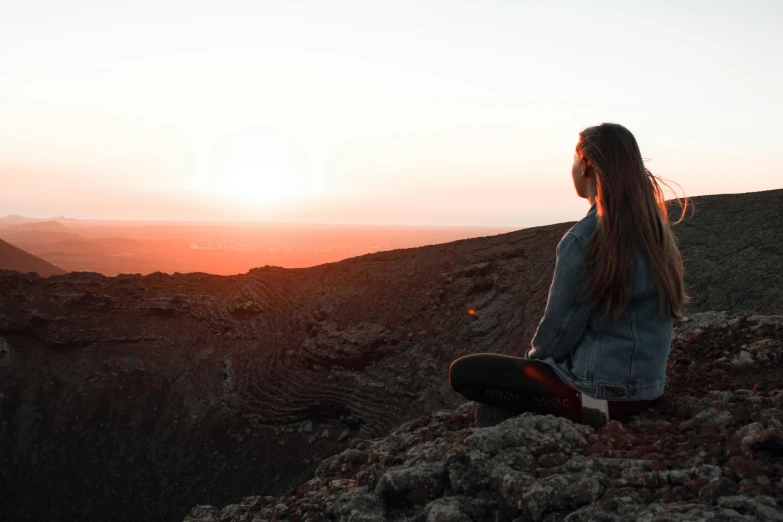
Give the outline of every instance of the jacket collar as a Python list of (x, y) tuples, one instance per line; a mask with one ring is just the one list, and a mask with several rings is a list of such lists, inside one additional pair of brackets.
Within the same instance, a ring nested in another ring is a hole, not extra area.
[(597, 213), (597, 203), (593, 203), (588, 212), (586, 215), (586, 217)]

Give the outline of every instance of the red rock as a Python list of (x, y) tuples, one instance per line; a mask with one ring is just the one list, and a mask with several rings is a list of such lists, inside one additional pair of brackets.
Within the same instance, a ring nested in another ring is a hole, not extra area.
[(550, 476), (554, 474), (554, 469), (550, 468), (537, 468), (536, 471), (536, 476), (540, 478), (544, 478)]
[(409, 431), (414, 431), (418, 428), (426, 424), (425, 420), (423, 419), (417, 419), (412, 422), (411, 423), (409, 427)]
[(718, 427), (714, 425), (709, 425), (701, 427), (698, 431), (698, 436), (703, 437), (713, 437), (718, 435)]
[(629, 458), (640, 458), (645, 456), (649, 453), (653, 453), (656, 451), (648, 446), (641, 446), (632, 449), (629, 453)]
[(692, 482), (684, 484), (689, 487), (694, 494), (698, 494), (701, 489), (709, 483), (708, 479), (702, 477)]
[(600, 431), (602, 435), (607, 436), (620, 436), (625, 434), (626, 430), (621, 422), (614, 420), (612, 420), (602, 427)]
[(544, 468), (550, 468), (558, 466), (566, 462), (568, 458), (563, 452), (559, 452), (545, 454), (540, 456), (538, 460), (539, 465)]
[(737, 479), (740, 480), (748, 478), (755, 478), (761, 475), (765, 475), (766, 471), (763, 465), (755, 461), (754, 461), (737, 456), (730, 459), (726, 466)]
[(445, 429), (454, 431), (462, 429), (467, 427), (474, 421), (473, 416), (463, 415), (453, 415), (444, 422)]
[(741, 485), (736, 495), (753, 495), (761, 493), (761, 488), (758, 486), (746, 484), (745, 485)]
[(688, 404), (680, 406), (675, 414), (676, 418), (685, 420), (690, 418), (694, 415), (694, 411), (692, 406)]
[(667, 465), (663, 462), (657, 461), (655, 461), (650, 463), (650, 469), (653, 471), (660, 471), (666, 469), (667, 469)]
[(751, 445), (755, 451), (766, 451), (779, 456), (783, 454), (783, 430), (775, 428), (762, 431), (754, 436)]
[(304, 497), (306, 496), (309, 491), (310, 491), (311, 487), (309, 484), (305, 483), (298, 486), (294, 490), (297, 496)]

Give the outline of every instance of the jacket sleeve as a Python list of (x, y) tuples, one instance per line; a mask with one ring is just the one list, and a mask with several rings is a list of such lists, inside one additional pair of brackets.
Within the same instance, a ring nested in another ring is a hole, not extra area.
[(573, 234), (567, 233), (561, 240), (557, 248), (554, 275), (549, 291), (545, 313), (540, 321), (531, 343), (531, 347), (525, 354), (526, 359), (545, 359), (551, 356), (557, 363), (565, 360), (581, 339), (587, 326), (592, 306), (589, 302), (589, 292), (582, 275), (583, 263), (583, 246)]

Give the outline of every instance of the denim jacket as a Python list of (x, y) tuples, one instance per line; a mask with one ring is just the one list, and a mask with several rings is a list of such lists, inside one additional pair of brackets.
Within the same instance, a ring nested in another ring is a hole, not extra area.
[(656, 287), (648, 271), (644, 255), (637, 254), (635, 281), (629, 268), (628, 290), (632, 293), (629, 305), (613, 326), (610, 315), (605, 315), (602, 306), (592, 306), (588, 301), (588, 290), (582, 277), (584, 247), (599, 221), (595, 203), (585, 217), (574, 225), (563, 237), (558, 245), (554, 276), (549, 291), (545, 313), (531, 342), (531, 347), (525, 354), (525, 358), (540, 360), (550, 365), (563, 380), (575, 389), (595, 398), (610, 400), (637, 400), (654, 399), (662, 394), (667, 383), (666, 368), (673, 328), (673, 320), (664, 301), (663, 311), (659, 315), (659, 301)]

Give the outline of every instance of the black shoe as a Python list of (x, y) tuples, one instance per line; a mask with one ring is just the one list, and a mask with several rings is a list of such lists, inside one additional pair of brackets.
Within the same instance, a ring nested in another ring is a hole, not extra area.
[(563, 382), (549, 365), (540, 361), (534, 361), (498, 354), (482, 354), (467, 355), (454, 361), (449, 368), (449, 379), (451, 387), (467, 399), (520, 413), (526, 411), (542, 414), (551, 414), (568, 418), (575, 422), (582, 422), (582, 409), (580, 393)]

